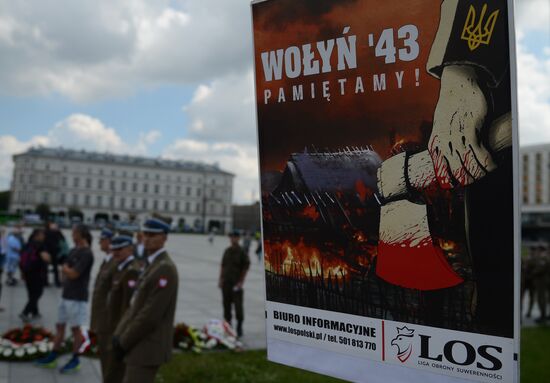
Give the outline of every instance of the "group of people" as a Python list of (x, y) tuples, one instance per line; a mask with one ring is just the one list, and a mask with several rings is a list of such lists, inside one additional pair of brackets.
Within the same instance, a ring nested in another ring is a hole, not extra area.
[[(158, 368), (170, 358), (172, 347), (172, 336), (179, 281), (177, 269), (164, 247), (170, 230), (170, 221), (158, 215), (144, 222), (139, 243), (135, 243), (132, 233), (118, 232), (105, 228), (100, 233), (99, 246), (104, 255), (96, 277), (91, 298), (91, 311), (89, 327), (96, 335), (102, 373), (104, 382), (153, 382)], [(59, 304), (53, 350), (43, 358), (39, 359), (36, 364), (43, 367), (55, 368), (65, 336), (65, 330), (69, 327), (73, 337), (72, 358), (59, 370), (64, 373), (78, 370), (80, 366), (79, 356), (84, 339), (83, 330), (87, 325), (90, 275), (94, 261), (92, 250), (92, 235), (85, 225), (79, 224), (72, 229), (73, 245), (62, 268), (63, 287), (62, 298)]]
[(50, 222), (43, 228), (34, 229), (26, 242), (23, 235), (23, 231), (21, 225), (15, 225), (11, 231), (0, 229), (0, 296), (1, 298), (3, 270), (7, 270), (5, 284), (10, 287), (18, 284), (17, 273), (19, 269), (26, 287), (28, 296), (28, 301), (19, 316), (25, 323), (41, 317), (38, 307), (38, 302), (43, 293), (44, 287), (49, 285), (48, 274), (49, 265), (52, 265), (54, 284), (59, 287), (61, 286), (58, 265), (62, 263), (67, 245), (64, 237), (56, 224)]
[[(160, 365), (169, 360), (172, 351), (173, 329), (179, 281), (177, 268), (166, 251), (165, 246), (170, 230), (170, 219), (155, 215), (144, 223), (135, 240), (133, 233), (120, 231), (116, 232), (108, 228), (101, 230), (98, 242), (103, 255), (94, 283), (93, 291), (89, 295), (89, 287), (94, 260), (92, 234), (85, 224), (77, 224), (72, 229), (72, 241), (74, 245), (62, 258), (63, 248), (67, 246), (61, 231), (54, 225), (32, 230), (27, 242), (23, 241), (22, 230), (18, 227), (2, 238), (2, 249), (9, 249), (7, 259), (18, 259), (8, 264), (8, 280), (15, 280), (18, 268), (28, 290), (28, 301), (20, 315), (26, 323), (40, 317), (38, 303), (47, 282), (49, 266), (60, 264), (60, 273), (54, 272), (54, 284), (62, 286), (61, 299), (58, 306), (53, 350), (35, 363), (40, 367), (56, 368), (68, 327), (73, 338), (71, 358), (61, 367), (60, 372), (66, 373), (78, 370), (80, 366), (80, 355), (86, 342), (87, 335), (84, 329), (88, 327), (96, 335), (103, 382), (153, 382)], [(240, 245), (240, 235), (237, 231), (229, 233), (230, 245), (225, 251), (222, 257), (218, 284), (222, 294), (224, 319), (232, 325), (232, 312), (235, 311), (237, 336), (242, 336), (244, 316), (243, 301), (243, 285), (250, 263), (249, 255)], [(91, 300), (90, 322), (88, 322), (88, 300)]]
[(532, 310), (535, 302), (537, 303), (540, 311), (540, 316), (534, 320), (540, 324), (544, 324), (550, 317), (549, 307), (550, 303), (550, 250), (547, 244), (541, 243), (530, 247), (529, 252), (522, 260), (521, 277), (521, 298), (522, 308), (525, 295), (527, 294), (529, 300), (526, 315), (529, 319), (532, 314)]

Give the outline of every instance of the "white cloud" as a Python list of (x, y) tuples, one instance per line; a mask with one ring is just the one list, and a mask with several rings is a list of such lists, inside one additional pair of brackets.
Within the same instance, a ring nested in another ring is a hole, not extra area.
[(524, 0), (515, 2), (515, 18), (516, 28), (522, 33), (535, 30), (542, 31), (549, 31), (550, 3), (548, 0)]
[(0, 0), (0, 73), (1, 93), (27, 95), (58, 93), (78, 101), (90, 101), (120, 96), (134, 91), (139, 88), (167, 84), (196, 84), (211, 78), (245, 70), (251, 63), (250, 9), (248, 1), (204, 0), (200, 1), (142, 0), (115, 2), (108, 0), (59, 0), (54, 8), (49, 2), (26, 0), (16, 1)]
[(203, 141), (197, 141), (189, 139), (182, 139), (175, 142), (165, 149), (163, 157), (171, 159), (182, 159), (212, 163), (217, 163), (224, 170), (232, 173), (236, 175), (234, 182), (233, 201), (240, 203), (248, 203), (259, 198), (257, 151), (254, 145), (239, 144), (228, 142), (207, 143)]
[(49, 141), (47, 136), (36, 136), (27, 141), (21, 141), (11, 135), (0, 135), (0, 168), (3, 172), (0, 172), (0, 190), (5, 190), (9, 188), (13, 170), (13, 164), (12, 155), (23, 152), (32, 146), (47, 145)]
[(518, 45), (518, 97), (520, 140), (521, 145), (540, 143), (543, 142), (550, 142), (550, 58), (543, 60), (526, 51), (520, 42)]
[(240, 143), (245, 142), (249, 144), (256, 143), (255, 109), (254, 98), (253, 74), (251, 69), (243, 74), (234, 74), (215, 79), (210, 84), (201, 84), (196, 90), (191, 102), (182, 108), (191, 121), (189, 135), (193, 139), (211, 142), (215, 141)]

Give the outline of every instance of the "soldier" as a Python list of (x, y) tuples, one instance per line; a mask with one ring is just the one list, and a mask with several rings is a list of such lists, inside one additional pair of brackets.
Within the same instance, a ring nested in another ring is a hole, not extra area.
[[(113, 238), (110, 248), (112, 252), (116, 265), (112, 280), (112, 286), (107, 305), (107, 313), (109, 328), (109, 337), (111, 337), (122, 317), (130, 305), (130, 299), (136, 287), (138, 278), (140, 274), (140, 267), (133, 254), (132, 236), (126, 235), (119, 235)], [(116, 359), (111, 351), (104, 376), (104, 383), (117, 383), (122, 382), (125, 370), (125, 364), (120, 360)]]
[(540, 311), (540, 317), (534, 321), (543, 325), (547, 319), (548, 291), (550, 284), (550, 258), (547, 246), (539, 245), (536, 254), (536, 260), (534, 276), (534, 281), (535, 293)]
[(535, 301), (535, 280), (534, 276), (536, 263), (536, 252), (537, 250), (535, 246), (531, 246), (529, 253), (522, 261), (521, 266), (521, 294), (520, 298), (521, 308), (522, 308), (521, 312), (523, 312), (523, 304), (526, 292), (528, 296), (528, 306), (526, 314), (526, 318), (530, 318)]
[(101, 232), (99, 242), (101, 251), (105, 253), (106, 255), (101, 264), (95, 281), (92, 297), (90, 330), (94, 332), (97, 336), (97, 343), (103, 379), (105, 378), (109, 355), (111, 336), (109, 332), (109, 324), (107, 318), (107, 303), (108, 295), (111, 289), (113, 275), (115, 271), (116, 263), (111, 253), (110, 246), (114, 233), (105, 227)]
[(240, 338), (243, 334), (242, 325), (244, 320), (243, 297), (243, 288), (244, 282), (250, 263), (249, 257), (239, 245), (240, 236), (238, 230), (229, 234), (231, 246), (226, 249), (223, 255), (218, 285), (222, 292), (224, 315), (225, 320), (230, 324), (232, 320), (232, 305), (235, 304), (235, 312), (237, 320), (237, 334)]
[(126, 366), (123, 382), (130, 383), (153, 382), (160, 365), (169, 360), (172, 350), (174, 320), (178, 288), (178, 271), (164, 248), (170, 228), (169, 219), (157, 216), (146, 221), (143, 228), (146, 259), (146, 267), (138, 282), (135, 292), (131, 300), (129, 309), (124, 314), (114, 333), (113, 340), (113, 351), (119, 360), (124, 359)]

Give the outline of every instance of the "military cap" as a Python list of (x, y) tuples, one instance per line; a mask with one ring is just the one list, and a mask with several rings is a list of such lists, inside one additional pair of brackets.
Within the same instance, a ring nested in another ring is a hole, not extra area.
[(114, 236), (114, 232), (111, 230), (107, 228), (103, 228), (101, 231), (100, 235), (100, 239), (110, 239)]
[(165, 233), (165, 234), (169, 232), (171, 228), (170, 219), (163, 217), (159, 215), (153, 215), (151, 218), (147, 219), (142, 228), (142, 232), (147, 233)]
[(113, 250), (117, 250), (125, 247), (130, 246), (133, 244), (133, 239), (131, 236), (125, 235), (118, 235), (113, 238), (110, 245), (110, 249)]

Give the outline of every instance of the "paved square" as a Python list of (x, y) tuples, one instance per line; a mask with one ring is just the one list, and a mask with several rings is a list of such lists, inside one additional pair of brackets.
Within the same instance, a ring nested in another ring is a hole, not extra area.
[[(217, 286), (222, 252), (230, 244), (227, 237), (217, 236), (211, 245), (204, 235), (171, 234), (167, 243), (167, 249), (178, 269), (180, 279), (176, 318), (176, 323), (184, 322), (190, 325), (201, 327), (211, 318), (223, 318), (221, 293)], [(251, 266), (245, 282), (244, 298), (245, 316), (243, 342), (248, 349), (265, 348), (264, 291), (262, 266), (253, 252), (257, 243), (253, 242), (250, 253)], [(65, 376), (61, 375), (55, 370), (45, 370), (34, 367), (30, 362), (16, 363), (0, 362), (0, 383), (11, 383), (36, 382), (45, 383), (77, 381), (81, 383), (101, 382), (99, 363), (94, 359), (82, 358), (82, 366), (77, 376), (73, 375)], [(22, 324), (18, 316), (26, 302), (26, 290), (21, 282), (15, 287), (3, 286), (2, 296), (0, 300), (0, 306), (6, 309), (0, 313), (0, 332), (3, 333), (12, 327), (20, 327)], [(51, 330), (55, 327), (57, 304), (60, 298), (61, 290), (54, 287), (50, 287), (45, 289), (39, 305), (43, 318), (37, 323)], [(95, 259), (92, 273), (95, 278), (102, 256), (98, 246), (98, 231), (93, 231), (94, 243), (93, 248)], [(60, 359), (62, 364), (68, 358), (69, 354)], [(65, 236), (70, 240), (70, 232), (64, 231)], [(92, 279), (90, 290), (94, 287)]]

